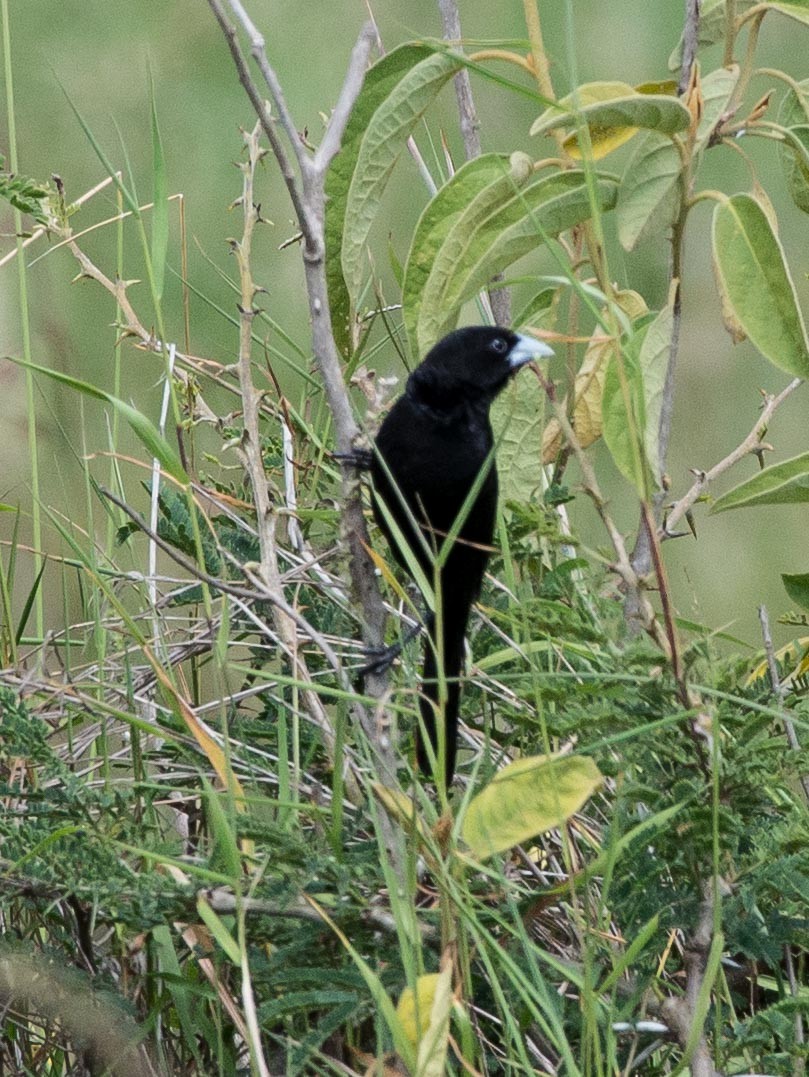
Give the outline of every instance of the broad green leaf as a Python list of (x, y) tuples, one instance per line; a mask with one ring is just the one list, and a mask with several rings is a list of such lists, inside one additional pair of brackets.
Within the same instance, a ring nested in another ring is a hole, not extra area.
[(394, 166), (418, 120), (443, 86), (461, 67), (460, 58), (448, 53), (434, 53), (411, 68), (377, 107), (365, 128), (346, 196), (341, 255), (342, 270), (349, 296), (355, 301), (362, 283), (365, 247), (369, 231), (376, 216), (381, 197)]
[(779, 123), (790, 130), (792, 135), (804, 149), (804, 154), (800, 154), (798, 146), (787, 140), (781, 146), (780, 159), (791, 197), (796, 206), (804, 212), (809, 213), (809, 165), (806, 160), (809, 154), (809, 96), (809, 79), (798, 84), (798, 90), (791, 88), (787, 91), (779, 111)]
[(760, 470), (752, 477), (721, 496), (715, 501), (711, 509), (713, 513), (739, 508), (760, 505), (804, 503), (809, 501), (809, 452)]
[(738, 194), (718, 204), (713, 216), (713, 259), (720, 291), (734, 319), (761, 353), (779, 368), (799, 377), (809, 376), (809, 350), (803, 318), (781, 245), (761, 204), (749, 194)]
[[(590, 217), (593, 211), (584, 172), (570, 170), (539, 178), (530, 171), (530, 160), (521, 154), (514, 154), (508, 171), (478, 193), (454, 222), (433, 255), (431, 268), (420, 294), (408, 294), (409, 309), (405, 314), (406, 323), (415, 327), (414, 351), (421, 356), (456, 323), (461, 306), (478, 292), (493, 276), (523, 256), (538, 248), (547, 237), (556, 235)], [(601, 175), (595, 184), (598, 207), (604, 211), (614, 205), (618, 185), (613, 177)]]
[(768, 7), (802, 23), (809, 25), (809, 0), (769, 0)]
[[(705, 0), (700, 15), (698, 35), (698, 47), (703, 47), (718, 43), (724, 39), (726, 19), (726, 13), (725, 0)], [(682, 36), (677, 46), (669, 58), (668, 63), (669, 70), (677, 70), (681, 67), (683, 42)], [(737, 17), (755, 4), (759, 0), (736, 0), (736, 13)]]
[(514, 318), (513, 323), (516, 329), (529, 326), (536, 328), (548, 328), (553, 324), (554, 316), (554, 302), (559, 293), (558, 288), (543, 288), (524, 306)]
[(462, 837), (478, 859), (484, 859), (506, 850), (564, 822), (577, 812), (601, 784), (602, 776), (593, 760), (585, 756), (563, 756), (553, 755), (522, 758), (508, 765), (470, 802), (462, 823)]
[(326, 204), (325, 217), (326, 269), (333, 330), (339, 347), (346, 355), (352, 351), (351, 303), (342, 270), (341, 257), (348, 193), (366, 131), (376, 112), (411, 70), (418, 64), (433, 55), (433, 50), (426, 45), (408, 44), (393, 50), (370, 68), (365, 77), (362, 89), (353, 108), (342, 142), (341, 149), (332, 162), (326, 180)]
[(659, 428), (674, 325), (674, 298), (677, 284), (672, 286), (668, 303), (650, 324), (642, 339), (639, 356), (639, 361), (644, 397), (645, 418), (644, 445), (646, 460), (658, 489), (662, 484), (661, 464), (659, 457)]
[(515, 378), (498, 398), (492, 409), (491, 420), (496, 441), (501, 503), (509, 501), (528, 501), (537, 496), (538, 488), (543, 479), (541, 453), (542, 432), (548, 412), (546, 395), (537, 378), (528, 371)]
[[(601, 436), (603, 428), (602, 413), (602, 400), (605, 378), (610, 358), (615, 352), (615, 339), (605, 339), (599, 334), (588, 346), (581, 366), (576, 376), (574, 387), (574, 403), (572, 421), (579, 443), (586, 448)], [(542, 463), (547, 464), (553, 461), (562, 447), (563, 439), (558, 421), (553, 416), (544, 428), (542, 440)], [(637, 292), (627, 290), (616, 293), (615, 300), (621, 310), (634, 322), (649, 312), (644, 300)], [(567, 408), (567, 397), (563, 405)]]
[(135, 408), (109, 393), (94, 386), (57, 371), (10, 356), (4, 357), (20, 366), (42, 374), (83, 394), (108, 403), (125, 419), (151, 456), (158, 460), (163, 470), (183, 485), (187, 485), (190, 480), (182, 465), (179, 455), (163, 437), (151, 421)]
[(623, 343), (621, 350), (611, 354), (605, 377), (602, 398), (603, 435), (614, 462), (623, 475), (632, 483), (642, 499), (648, 497), (653, 479), (647, 454), (647, 402), (640, 356), (652, 319), (648, 318), (638, 324), (633, 335)]
[[(681, 156), (671, 139), (650, 131), (639, 143), (624, 173), (616, 209), (619, 239), (625, 249), (630, 250), (650, 234), (663, 232), (672, 225), (679, 211), (681, 199), (680, 177), (682, 168)], [(735, 65), (731, 68), (720, 68), (712, 72), (701, 81), (702, 113), (695, 138), (693, 152), (698, 155), (706, 144), (726, 108), (738, 78), (739, 68)]]
[(809, 574), (782, 574), (781, 578), (788, 595), (792, 601), (805, 610), (809, 611)]
[(403, 319), (413, 355), (417, 362), (422, 356), (418, 350), (416, 323), (421, 297), (438, 252), (452, 227), (480, 192), (501, 180), (509, 168), (509, 155), (491, 153), (483, 155), (464, 164), (447, 183), (440, 188), (425, 208), (417, 224), (406, 263), (402, 291)]
[[(578, 93), (562, 100), (547, 110), (535, 121), (530, 130), (531, 135), (544, 135), (561, 127), (577, 128), (578, 123), (586, 124), (590, 130), (590, 137), (595, 157), (602, 156), (626, 141), (640, 128), (655, 130), (661, 134), (672, 135), (689, 127), (691, 120), (690, 113), (677, 98), (669, 95), (639, 93), (625, 83), (596, 83), (580, 86)], [(569, 149), (575, 148), (572, 140)]]
[(650, 131), (639, 142), (627, 166), (619, 193), (616, 211), (619, 241), (628, 252), (651, 232), (660, 233), (671, 226), (678, 214), (681, 200), (680, 176), (682, 167), (681, 157), (669, 137)]

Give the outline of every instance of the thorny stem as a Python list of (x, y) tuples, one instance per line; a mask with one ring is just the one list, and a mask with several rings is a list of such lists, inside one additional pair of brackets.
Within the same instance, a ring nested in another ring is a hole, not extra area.
[(674, 537), (673, 532), (679, 522), (701, 498), (712, 482), (749, 454), (762, 452), (766, 447), (762, 442), (774, 412), (802, 383), (801, 379), (795, 378), (778, 395), (766, 395), (763, 409), (755, 425), (748, 435), (733, 451), (707, 471), (695, 470), (695, 481), (686, 493), (672, 505), (660, 530), (661, 540)]
[[(228, 42), (240, 79), (269, 140), (296, 211), (303, 240), (303, 264), (311, 324), (313, 351), (334, 425), (336, 446), (340, 453), (351, 453), (359, 436), (333, 334), (325, 268), (325, 180), (327, 167), (337, 149), (364, 77), (375, 36), (372, 24), (364, 25), (351, 55), (348, 72), (319, 149), (313, 157), (298, 135), (276, 75), (267, 58), (263, 40), (239, 0), (227, 0), (229, 7), (249, 37), (251, 53), (261, 72), (296, 159), (299, 175), (295, 175), (262, 99), (248, 69), (233, 27), (229, 23), (220, 0), (207, 0)], [(370, 544), (362, 503), (359, 471), (346, 463), (342, 472), (342, 533), (349, 552), (349, 570), (354, 594), (362, 612), (363, 637), (367, 647), (378, 647), (383, 643), (386, 612), (369, 552)], [(371, 714), (355, 700), (354, 711), (364, 731), (373, 757), (373, 770), (383, 786), (397, 787), (395, 746), (390, 735), (390, 719), (383, 704), (388, 688), (388, 674), (373, 672), (365, 677), (366, 693), (379, 702)], [(380, 808), (381, 837), (396, 873), (404, 875), (404, 852), (400, 834), (389, 816)]]
[[(253, 384), (251, 364), (253, 321), (255, 317), (254, 300), (258, 290), (252, 278), (251, 261), (253, 235), (260, 218), (254, 196), (255, 171), (264, 153), (259, 142), (261, 125), (259, 121), (250, 133), (244, 134), (249, 159), (242, 165), (243, 181), (242, 199), (243, 225), (242, 238), (234, 246), (240, 281), (238, 373), (242, 403), (244, 429), (239, 450), (253, 493), (260, 552), (259, 575), (271, 594), (281, 595), (283, 591), (279, 566), (276, 539), (278, 516), (270, 501), (268, 483), (264, 466), (259, 420), (260, 393)], [(297, 645), (297, 634), (294, 620), (276, 602), (273, 606), (273, 619), (276, 632), (289, 658), (294, 675), (305, 685), (312, 682), (305, 661)], [(318, 694), (310, 689), (302, 688), (303, 702), (315, 725), (322, 730), (332, 767), (341, 767), (342, 761), (335, 758), (335, 735), (328, 715)], [(355, 781), (350, 780), (350, 795), (356, 802), (361, 797)]]

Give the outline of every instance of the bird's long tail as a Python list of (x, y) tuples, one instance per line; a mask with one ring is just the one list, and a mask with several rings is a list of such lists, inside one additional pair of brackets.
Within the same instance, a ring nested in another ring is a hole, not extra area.
[[(429, 776), (433, 770), (423, 733), (425, 731), (438, 765), (440, 758), (440, 745), (437, 722), (443, 715), (444, 741), (444, 769), (446, 785), (450, 785), (454, 777), (457, 749), (457, 736), (460, 690), (459, 680), (463, 665), (464, 643), (468, 614), (468, 608), (461, 618), (445, 618), (443, 626), (443, 646), (439, 649), (436, 637), (434, 617), (430, 616), (427, 622), (420, 703), (421, 722), (416, 736), (417, 760), (419, 769)], [(438, 658), (441, 654), (446, 695), (441, 704), (441, 686), (438, 674)]]

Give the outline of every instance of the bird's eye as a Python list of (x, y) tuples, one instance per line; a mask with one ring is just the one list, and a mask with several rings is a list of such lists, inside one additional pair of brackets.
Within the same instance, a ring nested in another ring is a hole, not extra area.
[(508, 350), (508, 345), (505, 339), (497, 337), (492, 340), (489, 348), (498, 355), (504, 355)]

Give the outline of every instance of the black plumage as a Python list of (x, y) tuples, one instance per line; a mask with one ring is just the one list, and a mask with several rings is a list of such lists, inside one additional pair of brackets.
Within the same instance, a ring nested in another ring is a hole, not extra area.
[[(411, 574), (414, 558), (436, 593), (436, 611), (427, 613), (420, 716), (437, 759), (440, 751), (435, 717), (443, 711), (445, 778), (449, 785), (455, 770), (457, 725), (464, 639), (472, 605), (478, 597), (493, 538), (498, 500), (498, 478), (493, 456), (494, 440), (489, 417), (490, 405), (512, 376), (529, 361), (552, 354), (550, 347), (501, 327), (472, 327), (454, 331), (440, 341), (408, 378), (405, 392), (395, 403), (378, 431), (371, 466), (374, 485), (374, 513), (399, 563)], [(477, 490), (445, 559), (436, 571), (436, 557), (473, 489)], [(430, 774), (429, 756), (420, 731), (417, 735), (417, 757), (420, 768)], [(409, 560), (388, 521), (392, 518), (410, 550)], [(442, 709), (438, 663), (440, 658), (446, 691)]]

